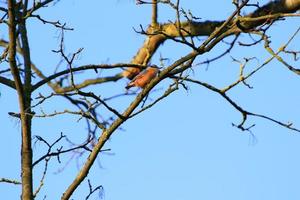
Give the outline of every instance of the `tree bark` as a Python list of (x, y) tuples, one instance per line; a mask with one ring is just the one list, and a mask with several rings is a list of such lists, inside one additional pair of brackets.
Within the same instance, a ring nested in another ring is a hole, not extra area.
[[(31, 126), (30, 103), (31, 91), (30, 87), (31, 83), (31, 73), (30, 66), (26, 70), (26, 60), (25, 62), (25, 84), (23, 85), (21, 80), (19, 71), (16, 62), (16, 13), (15, 11), (16, 5), (14, 0), (8, 0), (8, 5), (9, 27), (9, 62), (12, 74), (15, 82), (15, 86), (17, 91), (20, 111), (21, 127), (22, 140), (21, 153), (21, 167), (22, 191), (21, 200), (33, 200), (32, 170), (32, 159), (31, 136)], [(30, 56), (26, 58), (27, 61), (30, 60)]]

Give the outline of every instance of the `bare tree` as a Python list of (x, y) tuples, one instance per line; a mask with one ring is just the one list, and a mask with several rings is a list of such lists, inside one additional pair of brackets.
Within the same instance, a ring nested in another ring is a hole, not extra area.
[[(10, 112), (9, 115), (19, 120), (21, 125), (21, 181), (0, 178), (1, 182), (23, 185), (21, 199), (30, 200), (35, 198), (43, 186), (43, 182), (48, 168), (48, 162), (55, 157), (60, 163), (60, 157), (65, 154), (80, 156), (85, 153), (89, 155), (73, 181), (61, 196), (61, 200), (66, 200), (70, 198), (81, 182), (85, 180), (99, 153), (110, 149), (104, 149), (105, 144), (116, 130), (121, 128), (122, 124), (149, 109), (179, 89), (188, 89), (186, 84), (190, 83), (198, 85), (219, 95), (223, 98), (237, 111), (241, 114), (241, 122), (232, 125), (243, 131), (249, 131), (253, 126), (244, 126), (249, 116), (265, 119), (292, 131), (300, 132), (299, 128), (295, 127), (292, 122), (286, 123), (267, 115), (253, 112), (242, 106), (227, 93), (240, 84), (252, 88), (247, 82), (253, 75), (258, 73), (274, 59), (278, 60), (288, 70), (296, 75), (300, 75), (300, 69), (294, 66), (298, 58), (299, 51), (289, 49), (288, 46), (299, 32), (300, 26), (292, 36), (286, 38), (286, 43), (277, 50), (272, 49), (269, 31), (274, 25), (284, 23), (283, 19), (293, 17), (299, 17), (300, 0), (284, 0), (272, 1), (264, 5), (246, 0), (232, 2), (236, 9), (227, 19), (220, 21), (204, 21), (181, 7), (180, 1), (160, 0), (145, 1), (137, 0), (136, 3), (152, 7), (152, 17), (147, 28), (141, 26), (134, 31), (145, 36), (145, 41), (129, 63), (76, 65), (76, 59), (82, 51), (82, 47), (70, 54), (65, 51), (65, 32), (74, 30), (66, 24), (56, 21), (50, 21), (36, 13), (50, 4), (54, 4), (60, 2), (51, 0), (37, 1), (22, 0), (23, 1), (8, 0), (1, 4), (0, 10), (1, 16), (0, 23), (7, 32), (0, 42), (2, 51), (1, 58), (0, 83), (17, 92), (19, 113)], [(240, 73), (235, 81), (222, 88), (217, 87), (200, 79), (194, 79), (189, 76), (189, 70), (211, 63), (225, 56), (229, 56), (232, 49), (238, 45), (252, 47), (262, 43), (271, 57), (252, 70), (245, 72), (245, 67), (255, 58), (250, 57), (243, 60), (231, 59), (240, 64)], [(30, 43), (28, 41), (27, 22), (35, 19), (52, 26), (60, 31), (60, 40), (58, 49), (52, 51), (61, 57), (64, 70), (53, 68), (53, 74), (46, 75), (42, 66), (35, 65), (31, 55)], [(39, 118), (46, 119), (60, 115), (74, 115), (84, 122), (88, 128), (86, 140), (80, 144), (73, 143), (63, 132), (54, 142), (49, 142), (41, 136), (32, 137), (32, 121)], [(163, 57), (160, 63), (149, 64), (151, 59), (157, 50), (167, 39), (190, 48), (190, 53), (183, 55), (171, 64), (165, 65)], [(92, 91), (91, 86), (110, 82), (124, 91), (124, 85), (120, 84), (120, 79), (128, 79), (133, 81), (127, 87), (135, 86), (142, 88), (138, 90), (129, 90), (116, 95), (104, 98), (101, 94)], [(73, 110), (67, 106), (63, 111), (44, 112), (42, 108), (45, 102), (49, 102), (52, 98), (63, 98), (77, 109)], [(226, 43), (227, 49), (219, 55), (203, 62), (198, 62), (197, 58), (215, 50), (217, 45), (224, 41), (228, 38), (232, 38), (232, 42)], [(166, 22), (158, 22), (158, 7), (163, 4), (170, 7), (176, 13), (176, 18)], [(159, 96), (152, 100), (147, 98), (155, 86), (168, 79), (171, 83)], [(44, 172), (39, 185), (35, 190), (33, 186), (33, 167), (44, 163)], [(32, 142), (39, 142), (45, 145), (47, 149), (46, 153), (33, 161)], [(120, 101), (127, 96), (134, 96), (132, 102), (125, 108), (110, 106), (110, 100), (114, 99)], [(239, 40), (241, 35), (246, 35), (253, 39), (252, 43), (243, 43)], [(292, 65), (279, 54), (286, 54), (294, 56), (295, 60)], [(89, 194), (86, 199), (96, 191), (101, 190), (101, 186), (93, 188), (89, 180)], [(44, 96), (40, 90), (43, 85), (48, 85), (50, 92)], [(56, 148), (59, 143), (66, 142), (70, 144), (70, 148)], [(91, 73), (92, 70), (94, 78), (87, 80), (85, 73)], [(244, 15), (244, 10), (250, 8), (254, 11)], [(99, 71), (108, 72), (109, 76), (104, 76)], [(155, 69), (152, 73), (150, 69)]]

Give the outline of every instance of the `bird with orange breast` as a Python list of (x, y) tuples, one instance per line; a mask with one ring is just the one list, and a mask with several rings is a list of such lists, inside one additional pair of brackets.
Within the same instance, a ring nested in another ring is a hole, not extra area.
[(149, 67), (140, 73), (136, 76), (134, 78), (125, 88), (128, 89), (132, 87), (138, 87), (143, 88), (154, 78), (155, 78), (159, 71), (158, 67), (154, 65), (150, 67)]

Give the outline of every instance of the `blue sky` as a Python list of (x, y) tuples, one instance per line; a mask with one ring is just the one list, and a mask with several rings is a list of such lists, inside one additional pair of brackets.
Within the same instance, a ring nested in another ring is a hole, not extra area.
[[(250, 117), (247, 125), (257, 124), (251, 129), (253, 135), (234, 128), (231, 124), (240, 122), (242, 116), (219, 96), (199, 86), (188, 84), (189, 91), (180, 90), (149, 110), (122, 125), (122, 130), (116, 131), (105, 147), (113, 150), (109, 153), (102, 153), (88, 176), (94, 185), (102, 185), (104, 189), (104, 199), (111, 200), (124, 199), (137, 200), (164, 199), (181, 200), (185, 199), (194, 200), (202, 199), (219, 200), (263, 200), (267, 199), (278, 200), (298, 200), (300, 196), (299, 188), (300, 176), (299, 167), (300, 135), (265, 120)], [(133, 27), (138, 28), (140, 24), (146, 27), (150, 20), (151, 13), (150, 6), (137, 6), (133, 0), (87, 1), (72, 0), (59, 2), (54, 6), (50, 6), (39, 13), (48, 20), (59, 20), (74, 28), (74, 31), (66, 33), (66, 51), (71, 53), (82, 47), (84, 51), (76, 61), (76, 65), (129, 62), (143, 42), (145, 37), (134, 32)], [(299, 78), (275, 60), (248, 81), (255, 88), (250, 90), (244, 86), (238, 86), (228, 94), (250, 111), (268, 115), (283, 122), (292, 121), (296, 127), (300, 128), (299, 113), (300, 92), (298, 86), (300, 82)], [(7, 112), (18, 111), (15, 91), (0, 85), (0, 96), (2, 133), (0, 157), (3, 162), (0, 166), (0, 177), (20, 179), (20, 125), (18, 121), (8, 116)], [(33, 61), (46, 74), (50, 74), (60, 61), (60, 57), (50, 51), (59, 47), (59, 31), (48, 25), (33, 20), (28, 24)], [(33, 124), (33, 135), (40, 135), (53, 142), (62, 132), (74, 141), (79, 142), (85, 139), (86, 127), (84, 122), (77, 122), (78, 118), (69, 116), (59, 116), (52, 119), (37, 119)], [(59, 199), (62, 193), (71, 182), (78, 169), (84, 161), (85, 155), (77, 163), (74, 159), (63, 172), (57, 173), (65, 164), (58, 165), (55, 159), (51, 160), (45, 184), (37, 199), (43, 199), (44, 195), (49, 199)], [(223, 88), (238, 78), (239, 66), (228, 56), (212, 63), (206, 71), (206, 66), (198, 66), (189, 75)], [(221, 20), (230, 15), (234, 8), (229, 0), (215, 7), (215, 2), (200, 3), (190, 0), (182, 0), (182, 6), (204, 20)], [(272, 47), (276, 49), (286, 42), (299, 26), (299, 19), (295, 18), (276, 23), (269, 33), (272, 34)], [(235, 47), (230, 55), (239, 59), (256, 56), (259, 60), (253, 60), (245, 70), (253, 69), (270, 57), (261, 44), (253, 48)], [(189, 49), (173, 42), (167, 41), (156, 53), (151, 63), (160, 65), (158, 59), (160, 55), (169, 58), (167, 65), (189, 52)], [(105, 84), (91, 88), (95, 93), (106, 97), (123, 92), (128, 80), (121, 80), (116, 83)], [(44, 104), (43, 110), (49, 113), (67, 108), (75, 109), (60, 98), (56, 98)], [(0, 184), (0, 195), (6, 199), (19, 199), (20, 186)], [(108, 102), (122, 111), (130, 103), (133, 97), (125, 97)], [(158, 19), (162, 22), (174, 19), (174, 12), (163, 5)], [(197, 59), (200, 62), (221, 53), (225, 46), (220, 44), (211, 52)], [(74, 194), (74, 199), (84, 199), (87, 194), (86, 180)], [(157, 90), (149, 96), (153, 99), (166, 89), (169, 82), (165, 81), (156, 87)], [(34, 145), (35, 159), (46, 150), (40, 142)], [(37, 185), (44, 166), (35, 168), (35, 187)], [(300, 40), (299, 34), (288, 48), (296, 50)], [(49, 95), (49, 88), (43, 87), (38, 92)], [(62, 163), (67, 163), (71, 155), (61, 157)], [(245, 42), (250, 40), (248, 36), (244, 35), (240, 39)], [(299, 62), (292, 62), (289, 57), (284, 57), (299, 68)], [(90, 73), (82, 78), (93, 78), (95, 73)], [(1, 37), (6, 37), (5, 29), (1, 29)], [(97, 199), (96, 193), (91, 199)], [(268, 1), (260, 1), (261, 5)], [(35, 98), (39, 93), (34, 93)]]

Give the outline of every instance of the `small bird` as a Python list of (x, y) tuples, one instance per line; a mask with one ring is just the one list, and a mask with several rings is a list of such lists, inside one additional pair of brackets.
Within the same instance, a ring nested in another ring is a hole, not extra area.
[(140, 73), (135, 77), (134, 78), (125, 88), (128, 89), (132, 87), (138, 87), (143, 88), (154, 78), (155, 78), (159, 71), (157, 66), (152, 66), (150, 67), (149, 67), (145, 70)]

